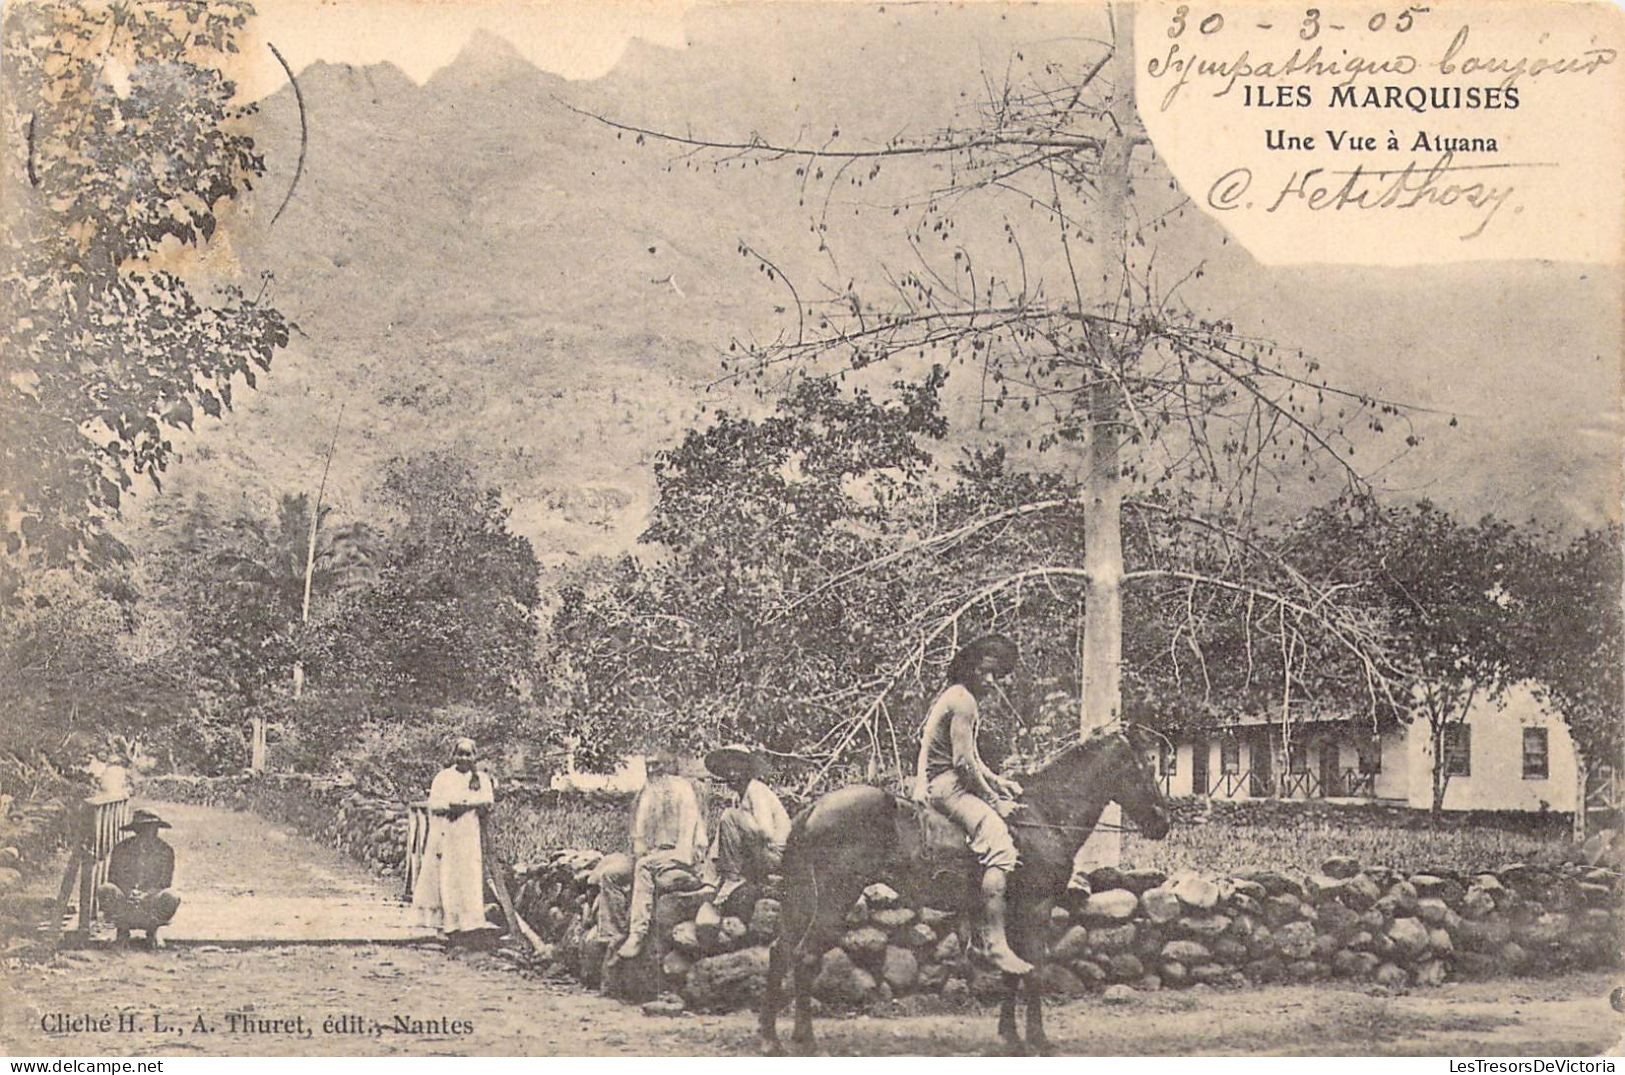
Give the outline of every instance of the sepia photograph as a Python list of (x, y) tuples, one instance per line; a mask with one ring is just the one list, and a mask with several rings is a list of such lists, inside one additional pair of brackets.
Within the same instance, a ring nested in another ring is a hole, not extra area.
[(471, 0), (18, 0), (0, 27), (0, 1053), (11, 1057), (1328, 1056), (1611, 1058), (1625, 1040), (1625, 205), (1624, 16), (1606, 2), (1119, 3)]

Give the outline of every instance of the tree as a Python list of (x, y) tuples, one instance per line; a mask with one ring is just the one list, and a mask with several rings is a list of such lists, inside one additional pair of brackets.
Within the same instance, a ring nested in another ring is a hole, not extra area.
[(533, 685), (536, 649), (539, 566), (529, 541), (512, 533), (500, 491), (479, 482), (472, 464), (455, 453), (433, 452), (389, 462), (381, 486), (382, 501), (397, 516), (379, 542), (369, 583), (345, 595), (319, 628), (320, 638), (310, 659), (312, 686), (329, 691), (361, 689), (371, 695), (370, 714), (412, 714), (455, 703), (509, 707), (528, 697)]
[(652, 746), (750, 738), (784, 754), (802, 756), (863, 726), (863, 685), (881, 683), (897, 641), (884, 638), (908, 602), (900, 579), (876, 577), (861, 588), (818, 594), (820, 584), (878, 551), (877, 539), (907, 526), (931, 460), (924, 446), (943, 432), (935, 395), (941, 378), (930, 374), (921, 385), (900, 386), (898, 402), (880, 403), (861, 393), (848, 399), (829, 383), (806, 382), (781, 400), (773, 414), (759, 420), (725, 412), (659, 457), (656, 466), (657, 500), (643, 542), (652, 549), (645, 562), (623, 557), (592, 580), (565, 587), (550, 626), (548, 661), (567, 732), (582, 739), (583, 755), (598, 761)]
[(1315, 512), (1295, 534), (1293, 554), (1342, 584), (1357, 588), (1379, 607), (1408, 691), (1403, 715), (1423, 721), (1428, 731), (1433, 811), (1441, 810), (1452, 773), (1447, 742), (1452, 728), (1462, 725), (1476, 704), (1496, 701), (1527, 674), (1517, 658), (1517, 642), (1531, 609), (1521, 590), (1537, 571), (1536, 547), (1528, 534), (1491, 516), (1469, 525), (1425, 501), (1413, 505), (1386, 507), (1364, 500)]
[[(1178, 585), (1243, 597), (1277, 648), (1283, 670), (1302, 660), (1308, 635), (1324, 637), (1351, 654), (1372, 709), (1395, 706), (1403, 684), (1362, 609), (1345, 607), (1344, 594), (1259, 551), (1260, 494), (1300, 493), (1331, 475), (1335, 488), (1365, 490), (1351, 455), (1390, 421), (1418, 443), (1398, 405), (1329, 383), (1315, 361), (1245, 334), (1223, 316), (1202, 316), (1179, 298), (1182, 282), (1203, 272), (1199, 263), (1160, 273), (1159, 234), (1185, 211), (1178, 190), (1159, 198), (1132, 100), (1133, 68), (1126, 29), (1104, 45), (1069, 43), (1070, 56), (1011, 62), (1012, 75), (963, 123), (928, 136), (859, 147), (842, 147), (838, 131), (817, 146), (673, 134), (605, 117), (594, 117), (640, 139), (675, 145), (688, 161), (794, 161), (806, 188), (827, 188), (811, 227), (827, 236), (833, 205), (862, 216), (884, 171), (928, 165), (931, 187), (890, 201), (912, 268), (902, 272), (871, 264), (814, 285), (785, 276), (778, 263), (743, 240), (738, 252), (770, 279), (783, 280), (795, 323), (767, 340), (735, 340), (730, 368), (736, 380), (758, 388), (799, 378), (846, 379), (883, 365), (894, 369), (940, 362), (955, 379), (985, 441), (1059, 456), (1052, 469), (1073, 475), (1066, 493), (921, 535), (910, 555), (957, 547), (971, 533), (1048, 512), (1081, 513), (1082, 542), (1066, 547), (1067, 559), (964, 582), (937, 607), (937, 625), (924, 636), (939, 656), (966, 610), (1036, 586), (1070, 581), (1084, 590), (1078, 672), (1083, 726), (1106, 724), (1123, 713), (1124, 587)], [(1247, 554), (1193, 559), (1180, 545), (1161, 546), (1158, 561), (1130, 564), (1124, 554), (1124, 521), (1134, 513), (1159, 514), (1205, 536), (1190, 551), (1249, 550)], [(895, 562), (896, 551), (875, 558), (876, 567)], [(839, 190), (869, 187), (840, 202)], [(1289, 704), (1292, 676), (1279, 678)]]
[(43, 768), (56, 769), (79, 760), (70, 748), (117, 735), (133, 739), (175, 720), (190, 707), (185, 662), (173, 648), (143, 649), (135, 594), (120, 575), (94, 575), (58, 569), (36, 572), (12, 596), (6, 616), (0, 618), (0, 678), (7, 684), (7, 714), (0, 742), (0, 781), (15, 792), (18, 774)]
[(165, 582), (185, 610), (196, 648), (207, 657), (208, 678), (224, 693), (241, 701), (252, 724), (248, 764), (255, 771), (265, 768), (265, 721), (314, 644), (307, 629), (304, 605), (308, 556), (313, 591), (331, 601), (368, 579), (375, 541), (364, 524), (320, 525), (311, 555), (312, 510), (308, 496), (283, 494), (273, 519), (246, 512), (220, 519), (207, 499), (200, 498), (173, 523), (179, 530), (174, 546), (160, 554)]
[(169, 430), (192, 426), (197, 410), (218, 418), (232, 403), (234, 385), (253, 387), (292, 327), (264, 298), (265, 280), (253, 296), (228, 282), (210, 302), (196, 293), (205, 274), (173, 267), (188, 263), (182, 252), (208, 245), (229, 202), (264, 172), (264, 163), (240, 121), (254, 110), (234, 105), (235, 88), (219, 69), (237, 45), (252, 6), (232, 0), (67, 1), (10, 6), (3, 27), (4, 111), (11, 151), (1, 180), (6, 208), (0, 228), (0, 315), (7, 325), (7, 377), (0, 380), (0, 468), (8, 477), (0, 501), (10, 566), (108, 562), (123, 551), (104, 525), (143, 474), (156, 485), (174, 453)]
[(1587, 766), (1621, 770), (1621, 739), (1625, 732), (1625, 647), (1623, 643), (1621, 592), (1625, 592), (1622, 565), (1625, 532), (1618, 524), (1586, 531), (1560, 550), (1546, 553), (1519, 582), (1515, 592), (1529, 605), (1524, 629), (1517, 641), (1518, 655), (1525, 673), (1540, 685), (1541, 692), (1566, 722)]

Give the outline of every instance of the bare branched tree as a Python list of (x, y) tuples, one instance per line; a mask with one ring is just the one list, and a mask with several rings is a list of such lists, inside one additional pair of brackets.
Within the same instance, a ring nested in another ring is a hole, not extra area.
[[(1384, 642), (1382, 618), (1360, 602), (1359, 586), (1318, 583), (1252, 539), (1270, 496), (1367, 492), (1357, 451), (1391, 424), (1411, 448), (1418, 440), (1406, 406), (1330, 382), (1314, 359), (1190, 308), (1181, 289), (1206, 271), (1199, 261), (1167, 271), (1163, 236), (1189, 204), (1156, 160), (1136, 114), (1128, 28), (1117, 26), (1110, 42), (1067, 43), (1074, 54), (1043, 62), (1018, 55), (1003, 80), (987, 79), (979, 104), (963, 121), (920, 137), (860, 146), (832, 138), (816, 145), (666, 132), (615, 117), (592, 117), (642, 143), (664, 143), (686, 162), (780, 161), (794, 166), (833, 278), (791, 281), (765, 251), (742, 239), (738, 252), (788, 291), (795, 324), (768, 339), (735, 339), (726, 378), (764, 391), (802, 377), (859, 378), (866, 369), (941, 366), (957, 371), (988, 439), (1063, 458), (1076, 480), (1072, 496), (1000, 508), (971, 523), (922, 535), (821, 583), (819, 590), (846, 585), (863, 573), (906, 563), (938, 595), (907, 628), (916, 643), (824, 745), (830, 763), (857, 743), (890, 754), (888, 702), (900, 682), (922, 681), (972, 618), (982, 628), (1019, 613), (1024, 594), (1043, 588), (1074, 595), (1084, 616), (1079, 666), (1083, 726), (1106, 724), (1123, 714), (1123, 586), (1143, 588), (1152, 614), (1170, 618), (1170, 660), (1178, 675), (1205, 676), (1206, 623), (1221, 615), (1242, 626), (1245, 667), (1271, 660), (1286, 740), (1308, 663), (1331, 647), (1348, 655), (1371, 713), (1398, 709), (1407, 687)], [(834, 211), (856, 206), (895, 219), (912, 265), (847, 276), (829, 245)], [(1057, 541), (1040, 525), (999, 571), (967, 572), (954, 550), (997, 533), (1006, 538), (1057, 512), (1081, 521), (1082, 541)], [(1154, 517), (1181, 540), (1143, 543), (1149, 562), (1124, 565), (1124, 523)], [(903, 173), (904, 194), (878, 206), (863, 201), (888, 169)]]

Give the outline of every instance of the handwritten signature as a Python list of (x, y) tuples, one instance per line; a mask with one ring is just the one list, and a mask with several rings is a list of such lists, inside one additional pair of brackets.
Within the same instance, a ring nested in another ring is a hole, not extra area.
[[(1453, 164), (1453, 153), (1446, 152), (1430, 165), (1413, 160), (1398, 168), (1369, 168), (1358, 163), (1351, 171), (1313, 168), (1293, 172), (1262, 210), (1268, 214), (1295, 208), (1313, 211), (1435, 209), (1458, 209), (1471, 212), (1469, 229), (1458, 237), (1465, 241), (1480, 237), (1518, 189), (1512, 183), (1498, 184), (1493, 175), (1511, 169), (1546, 166), (1535, 164)], [(1208, 188), (1207, 205), (1218, 211), (1249, 210), (1260, 204), (1248, 199), (1255, 178), (1250, 167), (1236, 167), (1224, 173)], [(1489, 178), (1473, 178), (1461, 173), (1479, 173), (1492, 172)]]

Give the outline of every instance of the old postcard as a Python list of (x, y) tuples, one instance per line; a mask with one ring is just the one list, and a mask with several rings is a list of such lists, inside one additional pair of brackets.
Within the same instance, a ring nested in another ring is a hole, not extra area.
[(0, 430), (0, 1049), (11, 1056), (1202, 1055), (1613, 1056), (1623, 1027), (1622, 655), (1625, 19), (1612, 5), (1502, 0), (950, 4), (485, 0), (34, 0), (4, 10)]

